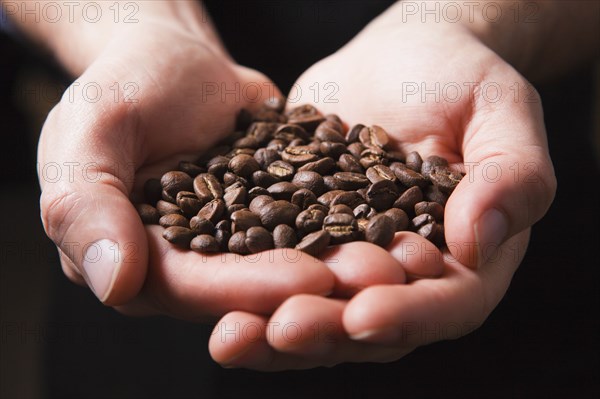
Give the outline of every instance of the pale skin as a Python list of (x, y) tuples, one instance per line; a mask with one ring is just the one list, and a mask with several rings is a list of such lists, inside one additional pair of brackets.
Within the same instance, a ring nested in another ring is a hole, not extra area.
[[(424, 23), (412, 17), (404, 21), (402, 3), (393, 6), (338, 52), (311, 67), (297, 82), (300, 87), (332, 81), (338, 84), (337, 103), (316, 103), (320, 110), (339, 114), (347, 123), (380, 124), (388, 130), (398, 149), (444, 156), (468, 173), (448, 203), (444, 220), (450, 250), (443, 253), (413, 233), (398, 233), (387, 251), (366, 243), (351, 243), (332, 250), (318, 260), (305, 256), (293, 263), (280, 252), (240, 266), (233, 256), (202, 259), (199, 254), (178, 252), (161, 239), (159, 227), (143, 228), (130, 202), (143, 178), (169, 169), (180, 159), (203, 150), (229, 130), (238, 107), (256, 105), (200, 100), (197, 93), (203, 82), (269, 82), (262, 74), (237, 65), (228, 57), (206, 20), (189, 17), (202, 14), (192, 2), (146, 3), (137, 26), (97, 26), (105, 35), (81, 34), (82, 46), (62, 46), (61, 29), (24, 25), (34, 38), (53, 37), (46, 43), (75, 75), (82, 73), (79, 83), (97, 82), (108, 87), (113, 82), (136, 82), (140, 87), (138, 104), (104, 101), (98, 103), (62, 101), (49, 115), (40, 139), (39, 163), (97, 161), (107, 176), (94, 184), (82, 178), (50, 184), (42, 178), (42, 215), (47, 232), (61, 250), (63, 269), (72, 280), (89, 285), (103, 302), (128, 314), (164, 314), (192, 320), (214, 320), (221, 317), (208, 346), (214, 359), (225, 366), (272, 370), (315, 367), (345, 362), (392, 361), (429, 342), (460, 337), (480, 325), (502, 298), (526, 250), (531, 225), (544, 215), (552, 201), (556, 187), (539, 98), (511, 64), (533, 77), (548, 77), (593, 53), (598, 35), (592, 18), (599, 4), (540, 2), (540, 24), (525, 27), (505, 21), (493, 24), (479, 18), (458, 23)], [(122, 262), (115, 275), (96, 275), (95, 287), (83, 265), (83, 254), (65, 245), (72, 242), (90, 243), (103, 239), (121, 243), (135, 243), (138, 256), (132, 262)], [(420, 92), (407, 96), (407, 82), (432, 89), (438, 81), (441, 87), (454, 83), (465, 89), (459, 97), (421, 98)], [(581, 17), (576, 27), (549, 28), (542, 23), (566, 12)], [(229, 341), (219, 331), (235, 331), (235, 325), (255, 327), (251, 336)], [(293, 339), (276, 329), (293, 323), (305, 333)], [(579, 37), (578, 45), (547, 51), (547, 42), (561, 43)], [(493, 82), (503, 95), (492, 102), (492, 93), (480, 90)], [(111, 174), (116, 163), (122, 166), (116, 178)], [(491, 163), (499, 175), (485, 174)], [(309, 94), (297, 103), (314, 101)]]

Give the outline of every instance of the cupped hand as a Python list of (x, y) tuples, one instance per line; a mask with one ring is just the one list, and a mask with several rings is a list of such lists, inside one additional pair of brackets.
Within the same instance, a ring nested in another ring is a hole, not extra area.
[(251, 109), (268, 97), (279, 94), (274, 85), (262, 74), (235, 64), (219, 46), (202, 41), (193, 29), (165, 18), (120, 30), (108, 43), (97, 58), (66, 91), (60, 102), (49, 114), (39, 142), (39, 154), (42, 218), (47, 234), (58, 246), (63, 269), (70, 279), (90, 287), (101, 301), (126, 313), (139, 315), (160, 313), (193, 320), (208, 320), (234, 309), (269, 314), (289, 296), (298, 293), (326, 294), (332, 290), (333, 276), (324, 263), (308, 256), (300, 257), (278, 250), (251, 257), (241, 257), (234, 254), (210, 256), (179, 250), (161, 238), (161, 227), (143, 225), (131, 201), (139, 199), (143, 182), (175, 168), (180, 160), (192, 160), (233, 130), (236, 115), (242, 107)]
[[(211, 355), (222, 364), (266, 370), (315, 367), (349, 361), (389, 361), (397, 359), (420, 345), (464, 335), (481, 324), (505, 294), (514, 273), (522, 259), (528, 242), (530, 227), (545, 214), (554, 197), (556, 182), (548, 152), (540, 98), (519, 73), (475, 37), (466, 27), (456, 24), (401, 24), (392, 13), (386, 13), (370, 25), (345, 47), (312, 67), (300, 78), (291, 96), (297, 103), (314, 102), (323, 111), (337, 114), (351, 125), (357, 123), (382, 125), (394, 140), (393, 146), (405, 152), (418, 151), (422, 156), (439, 155), (467, 173), (446, 204), (444, 225), (448, 250), (440, 252), (413, 233), (399, 233), (387, 252), (365, 243), (344, 244), (336, 253), (337, 263), (325, 258), (336, 278), (334, 293), (347, 293), (354, 287), (355, 296), (337, 295), (339, 299), (302, 295), (292, 297), (281, 306), (270, 319), (248, 312), (231, 312), (218, 323), (210, 342)], [(265, 327), (234, 342), (218, 334), (234, 322)], [(411, 279), (407, 285), (398, 281), (399, 268), (418, 274), (420, 270), (439, 271), (443, 274), (437, 279)], [(315, 97), (315, 87), (329, 87), (337, 88), (335, 95)], [(320, 327), (328, 326), (323, 336), (312, 333)]]

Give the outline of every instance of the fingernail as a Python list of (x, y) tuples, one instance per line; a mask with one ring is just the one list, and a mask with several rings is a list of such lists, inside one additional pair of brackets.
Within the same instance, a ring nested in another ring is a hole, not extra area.
[(121, 256), (118, 245), (113, 241), (106, 239), (102, 239), (89, 245), (84, 255), (83, 266), (88, 281), (95, 294), (101, 301), (105, 301), (110, 293), (112, 286), (120, 268), (121, 262)]
[(496, 209), (490, 209), (481, 216), (475, 226), (475, 233), (478, 251), (478, 267), (480, 267), (488, 261), (490, 257), (494, 254), (498, 247), (504, 240), (508, 232), (508, 223), (504, 214)]
[(387, 328), (368, 330), (358, 333), (350, 335), (350, 339), (357, 341), (376, 343), (380, 343), (384, 344), (397, 342), (399, 339), (399, 332), (398, 328), (389, 327)]

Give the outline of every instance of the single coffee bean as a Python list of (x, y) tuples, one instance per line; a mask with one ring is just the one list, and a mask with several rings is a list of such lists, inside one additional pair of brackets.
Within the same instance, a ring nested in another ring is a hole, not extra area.
[(392, 219), (395, 225), (395, 231), (403, 231), (407, 230), (410, 222), (407, 214), (402, 209), (396, 208), (392, 208), (385, 211), (385, 215)]
[(393, 171), (388, 167), (384, 165), (379, 164), (371, 167), (366, 171), (366, 175), (369, 180), (373, 183), (383, 180), (389, 180), (395, 183), (397, 179)]
[(325, 120), (329, 121), (333, 121), (337, 122), (338, 125), (341, 130), (338, 130), (342, 133), (344, 132), (343, 123), (339, 116), (335, 114), (329, 114), (325, 115)]
[(362, 143), (358, 142), (354, 142), (354, 143), (348, 145), (347, 148), (348, 152), (352, 155), (358, 160), (361, 158), (361, 154), (366, 150), (366, 148)]
[(261, 225), (261, 221), (259, 216), (249, 210), (239, 210), (232, 213), (230, 218), (232, 222), (231, 228), (233, 233), (235, 233), (238, 231), (244, 231), (249, 229), (250, 227), (259, 226)]
[(248, 209), (245, 204), (232, 204), (234, 205), (227, 206), (226, 209), (226, 217), (229, 218), (230, 218), (233, 213), (242, 210), (248, 210)]
[(267, 172), (278, 178), (282, 180), (291, 180), (295, 172), (295, 168), (290, 164), (286, 162), (278, 160), (270, 164), (267, 168)]
[(365, 238), (367, 241), (384, 248), (388, 246), (393, 241), (396, 226), (393, 220), (385, 214), (378, 214), (371, 218), (368, 223), (365, 230)]
[(325, 193), (317, 198), (318, 203), (319, 203), (325, 206), (329, 207), (332, 201), (340, 194), (344, 193), (344, 191), (342, 190), (332, 190)]
[(270, 195), (266, 189), (262, 187), (254, 187), (248, 191), (248, 193), (247, 200), (251, 202), (251, 201), (257, 197), (262, 195), (266, 195), (268, 196)]
[(294, 193), (291, 198), (291, 203), (297, 206), (301, 209), (307, 209), (309, 206), (317, 203), (317, 198), (312, 191), (305, 188), (301, 188)]
[(357, 238), (358, 232), (358, 227), (357, 222), (353, 215), (351, 215), (344, 213), (328, 215), (323, 222), (323, 229), (329, 233), (331, 237), (331, 244), (341, 244), (353, 241)]
[(356, 208), (357, 206), (366, 202), (364, 197), (357, 191), (342, 191), (334, 197), (330, 204), (331, 208), (332, 207), (339, 204), (343, 204), (348, 206), (351, 208)]
[(462, 179), (462, 174), (453, 171), (446, 167), (439, 167), (437, 166), (430, 172), (429, 177), (432, 183), (439, 188), (439, 190), (450, 195), (452, 192)]
[(173, 226), (178, 226), (183, 227), (190, 228), (190, 222), (187, 218), (182, 215), (178, 214), (168, 214), (160, 217), (158, 224), (165, 228)]
[(325, 120), (316, 128), (314, 136), (319, 140), (324, 142), (326, 141), (330, 142), (345, 143), (345, 139), (342, 133), (343, 130), (342, 125), (334, 121), (329, 120)]
[(255, 172), (254, 172), (252, 176), (252, 180), (255, 186), (261, 187), (263, 188), (267, 188), (272, 185), (281, 181), (280, 179), (273, 175), (264, 171), (260, 170)]
[(216, 229), (214, 233), (214, 237), (219, 247), (220, 251), (224, 252), (228, 251), (228, 243), (231, 237), (231, 232), (223, 230)]
[(356, 219), (367, 219), (369, 214), (371, 213), (371, 209), (373, 209), (367, 204), (363, 204), (359, 205), (353, 209), (353, 215), (354, 215)]
[(146, 202), (151, 205), (156, 205), (157, 202), (161, 200), (162, 185), (159, 179), (152, 178), (146, 181), (143, 187), (144, 197)]
[(245, 178), (249, 178), (254, 172), (260, 169), (258, 162), (253, 158), (255, 157), (245, 154), (237, 155), (230, 160), (228, 166), (231, 171), (236, 174), (240, 176)]
[(342, 204), (337, 204), (331, 206), (328, 213), (329, 215), (339, 213), (343, 213), (355, 216), (353, 211), (348, 205)]
[(194, 233), (199, 235), (202, 234), (213, 234), (215, 229), (215, 225), (210, 221), (202, 217), (194, 216), (189, 222), (189, 227)]
[(235, 253), (242, 255), (246, 255), (250, 254), (250, 251), (246, 245), (245, 241), (246, 241), (246, 231), (239, 231), (234, 233), (229, 240), (228, 244), (228, 248), (230, 252)]
[(231, 172), (226, 172), (223, 177), (223, 186), (226, 192), (229, 187), (230, 187), (236, 184), (237, 184), (238, 188), (240, 186), (249, 187), (250, 185), (247, 179), (246, 179)]
[(200, 201), (194, 192), (185, 191), (181, 191), (177, 193), (176, 200), (177, 204), (181, 209), (184, 215), (188, 217), (191, 217), (197, 214), (198, 212), (206, 202)]
[(307, 171), (298, 171), (294, 176), (291, 182), (298, 187), (307, 189), (313, 192), (315, 196), (319, 196), (323, 194), (326, 189), (323, 178), (322, 176), (315, 172)]
[(135, 207), (141, 219), (144, 224), (155, 224), (159, 223), (160, 215), (159, 211), (154, 207), (148, 204), (136, 204)]
[(270, 122), (285, 123), (288, 119), (283, 115), (274, 110), (269, 108), (263, 107), (257, 111), (253, 118), (255, 121)]
[(261, 209), (267, 204), (276, 201), (269, 195), (260, 195), (252, 200), (249, 205), (249, 210), (252, 212), (256, 214), (260, 214)]
[(197, 196), (200, 201), (207, 202), (214, 199), (223, 197), (223, 189), (219, 181), (213, 174), (209, 173), (204, 173), (195, 177), (193, 181), (193, 190)]
[(435, 167), (448, 167), (448, 162), (445, 158), (437, 156), (428, 156), (422, 163), (421, 169), (420, 171), (423, 176), (429, 176), (432, 171), (433, 171)]
[(214, 199), (204, 205), (202, 209), (198, 212), (197, 216), (209, 220), (214, 224), (218, 223), (221, 219), (225, 212), (226, 207), (225, 202), (221, 199)]
[(289, 144), (295, 139), (308, 140), (309, 137), (305, 129), (298, 125), (292, 124), (286, 124), (279, 127), (275, 132), (273, 136), (276, 139), (282, 140)]
[(267, 188), (268, 192), (273, 198), (277, 200), (281, 200), (290, 201), (293, 195), (300, 188), (295, 184), (288, 182), (284, 181), (272, 185)]
[(251, 136), (246, 136), (236, 140), (233, 144), (233, 148), (245, 148), (256, 149), (259, 147), (259, 143), (257, 139)]
[(196, 252), (205, 253), (214, 253), (220, 251), (220, 246), (217, 240), (212, 236), (207, 234), (203, 234), (195, 237), (191, 240), (190, 244), (190, 248)]
[(297, 215), (295, 223), (296, 227), (300, 233), (305, 234), (321, 229), (324, 220), (326, 215), (319, 210), (304, 210)]
[(289, 142), (288, 146), (290, 147), (294, 147), (304, 145), (305, 143), (305, 141), (303, 139), (297, 138)]
[(167, 215), (170, 214), (183, 214), (182, 210), (176, 205), (169, 202), (162, 200), (158, 200), (156, 208), (161, 216)]
[(325, 119), (315, 107), (311, 105), (302, 105), (291, 110), (287, 113), (288, 123), (302, 126), (305, 130), (309, 132), (313, 132), (319, 124), (323, 122)]
[(319, 156), (307, 146), (298, 146), (296, 147), (287, 147), (283, 150), (281, 154), (282, 160), (290, 164), (295, 167), (299, 167), (307, 163), (312, 162), (318, 160)]
[(178, 170), (185, 173), (191, 177), (193, 178), (197, 176), (198, 174), (205, 173), (206, 169), (195, 164), (195, 163), (187, 161), (180, 161), (178, 166)]
[(250, 148), (235, 148), (225, 155), (225, 156), (230, 159), (238, 155), (248, 155), (253, 157), (255, 152), (255, 150)]
[(365, 172), (364, 169), (359, 162), (353, 155), (349, 154), (341, 154), (337, 164), (340, 170), (344, 172), (363, 173)]
[(183, 172), (177, 171), (171, 171), (166, 173), (161, 177), (161, 181), (162, 189), (171, 197), (175, 198), (179, 191), (192, 191), (193, 187), (193, 181), (191, 177), (187, 174)]
[(330, 235), (328, 231), (320, 230), (309, 234), (304, 237), (301, 242), (296, 245), (296, 249), (315, 257), (319, 256), (319, 255), (325, 251), (330, 242)]
[(169, 194), (164, 190), (161, 191), (161, 196), (162, 200), (163, 200), (170, 203), (176, 204), (176, 197), (174, 197)]
[(421, 189), (417, 186), (413, 186), (400, 195), (398, 199), (391, 205), (395, 208), (400, 208), (408, 214), (413, 214), (414, 210), (414, 206), (419, 202), (423, 200), (423, 195)]
[[(264, 122), (255, 122), (250, 125), (246, 131), (246, 135), (253, 138), (261, 145), (266, 144), (272, 137), (275, 130), (279, 127), (278, 123)], [(258, 159), (256, 160), (260, 163)]]
[(359, 139), (364, 146), (369, 147), (375, 147), (384, 148), (388, 145), (389, 141), (388, 135), (384, 129), (379, 126), (375, 125), (370, 127), (364, 127), (359, 133)]
[(195, 237), (195, 233), (190, 229), (185, 227), (177, 226), (172, 226), (165, 229), (162, 234), (163, 238), (164, 238), (171, 243), (181, 247), (189, 247), (191, 240)]
[(403, 164), (399, 162), (395, 162), (390, 165), (390, 168), (394, 173), (398, 179), (404, 186), (409, 187), (418, 186), (423, 188), (429, 185), (429, 181), (423, 175), (408, 168)]
[(346, 142), (349, 143), (354, 143), (358, 141), (360, 132), (365, 128), (365, 126), (361, 124), (357, 124), (351, 128), (346, 136)]
[(320, 143), (316, 152), (320, 153), (324, 156), (328, 157), (337, 158), (342, 154), (348, 150), (345, 144), (337, 142), (325, 141)]
[(437, 232), (437, 223), (433, 222), (422, 225), (416, 231), (419, 235), (429, 240), (429, 241), (433, 241), (434, 238)]
[(438, 186), (432, 185), (434, 186), (429, 186), (425, 188), (424, 196), (426, 200), (432, 202), (436, 202), (443, 206), (445, 206), (448, 199), (448, 195), (440, 190)]
[(245, 204), (247, 197), (247, 190), (244, 186), (240, 186), (227, 191), (223, 198), (227, 207), (237, 204)]
[(328, 176), (323, 176), (324, 183), (327, 191), (332, 191), (339, 190), (337, 186), (337, 182), (334, 178), (333, 176), (327, 175)]
[(343, 190), (356, 190), (367, 186), (370, 182), (364, 174), (349, 172), (338, 172), (333, 175), (336, 182), (337, 187)]
[(219, 179), (223, 177), (224, 173), (228, 171), (229, 158), (220, 155), (211, 159), (207, 164), (207, 168), (208, 172), (214, 176)]
[(356, 240), (364, 240), (364, 236), (369, 222), (369, 219), (367, 218), (360, 218), (356, 220), (358, 221), (357, 222), (359, 234), (359, 238)]
[(245, 242), (246, 246), (251, 253), (257, 253), (272, 249), (274, 248), (274, 244), (272, 235), (264, 227), (260, 226), (254, 226), (249, 228), (246, 232), (246, 237)]
[(279, 154), (276, 150), (264, 148), (259, 148), (254, 155), (255, 160), (257, 161), (262, 170), (267, 170), (267, 167), (274, 162), (280, 160), (281, 158)]
[(333, 158), (329, 157), (325, 157), (313, 162), (310, 162), (298, 168), (298, 171), (310, 171), (315, 172), (321, 175), (326, 175), (334, 168), (336, 164)]
[(319, 210), (325, 214), (327, 215), (329, 211), (329, 208), (319, 203), (318, 203), (310, 205), (308, 208), (305, 209), (312, 210)]
[(287, 201), (282, 200), (278, 200), (267, 204), (259, 212), (260, 219), (263, 226), (270, 230), (274, 229), (278, 224), (286, 224), (291, 226), (295, 226), (295, 220), (300, 212), (300, 208)]
[(422, 214), (412, 218), (410, 226), (411, 230), (416, 231), (423, 226), (427, 224), (433, 223), (436, 221), (435, 220), (431, 215), (427, 214)]
[(397, 186), (390, 180), (384, 179), (372, 184), (367, 191), (367, 203), (372, 207), (378, 211), (384, 211), (390, 208), (394, 202), (398, 199), (399, 195)]
[(278, 139), (272, 139), (268, 144), (266, 148), (269, 149), (277, 151), (279, 153), (284, 150), (287, 146), (288, 143), (286, 141)]
[(360, 164), (366, 169), (378, 164), (387, 164), (387, 153), (381, 149), (377, 147), (368, 147), (361, 152), (361, 156), (359, 160)]
[(435, 202), (422, 201), (414, 205), (416, 206), (414, 208), (416, 216), (427, 213), (429, 214), (434, 218), (437, 223), (443, 221), (444, 215), (444, 207), (441, 205)]
[(414, 151), (407, 154), (405, 163), (407, 168), (408, 168), (416, 172), (421, 172), (423, 161), (419, 153), (415, 151)]
[(231, 222), (228, 220), (222, 220), (216, 224), (215, 227), (215, 231), (217, 230), (221, 230), (229, 232), (231, 232)]
[(297, 238), (295, 230), (291, 227), (285, 224), (281, 224), (276, 226), (273, 231), (273, 240), (275, 248), (294, 248), (297, 243)]

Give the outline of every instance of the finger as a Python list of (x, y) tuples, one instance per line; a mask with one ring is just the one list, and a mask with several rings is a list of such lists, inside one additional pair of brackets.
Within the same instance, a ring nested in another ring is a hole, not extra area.
[(444, 275), (438, 279), (425, 279), (416, 281), (408, 285), (397, 285), (377, 286), (365, 289), (351, 299), (344, 312), (343, 319), (344, 327), (350, 336), (357, 341), (413, 347), (440, 340), (457, 338), (473, 330), (481, 324), (502, 298), (518, 265), (522, 259), (528, 242), (529, 230), (515, 236), (502, 245), (495, 258), (479, 270), (475, 271), (447, 258)]
[[(535, 223), (546, 213), (554, 197), (556, 186), (556, 181), (548, 150), (540, 99), (536, 94), (533, 102), (523, 101), (516, 103), (505, 98), (497, 102), (486, 101), (476, 94), (473, 117), (467, 127), (463, 145), (464, 161), (467, 174), (454, 191), (446, 206), (445, 217), (446, 238), (453, 255), (462, 263), (472, 267), (483, 264), (505, 240)], [(508, 87), (503, 87), (503, 94), (512, 92)]]

